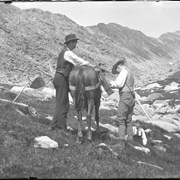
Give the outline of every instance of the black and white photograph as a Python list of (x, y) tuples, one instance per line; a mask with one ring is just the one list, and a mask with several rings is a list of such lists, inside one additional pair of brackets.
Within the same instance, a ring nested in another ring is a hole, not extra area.
[(156, 0), (118, 1), (100, 1), (80, 0), (76, 1), (60, 0), (42, 1), (0, 0), (0, 179), (138, 179), (142, 178), (151, 179), (158, 179), (180, 178), (180, 44), (180, 1)]

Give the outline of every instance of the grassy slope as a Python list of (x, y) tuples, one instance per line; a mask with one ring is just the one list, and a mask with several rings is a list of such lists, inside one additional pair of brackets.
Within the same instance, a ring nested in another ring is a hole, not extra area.
[[(0, 102), (0, 173), (0, 178), (20, 178), (27, 177), (50, 178), (135, 178), (176, 177), (180, 177), (179, 168), (180, 170), (180, 139), (173, 136), (172, 140), (168, 140), (162, 135), (164, 134), (171, 135), (156, 127), (152, 127), (146, 124), (142, 124), (146, 130), (147, 127), (152, 129), (152, 133), (148, 134), (148, 142), (147, 147), (151, 149), (151, 153), (148, 155), (142, 152), (133, 149), (128, 146), (120, 153), (118, 158), (115, 158), (109, 151), (102, 151), (96, 148), (96, 145), (102, 142), (109, 144), (113, 143), (107, 136), (103, 136), (99, 140), (94, 132), (93, 137), (93, 143), (88, 143), (85, 136), (83, 145), (78, 145), (75, 143), (76, 139), (76, 131), (72, 134), (68, 134), (59, 130), (55, 131), (48, 131), (49, 123), (45, 118), (46, 114), (53, 115), (55, 103), (54, 99), (42, 102), (28, 97), (20, 96), (17, 101), (27, 103), (35, 107), (40, 117), (36, 118), (19, 114), (13, 106), (7, 103)], [(33, 141), (35, 137), (45, 135), (58, 142), (59, 146), (59, 149), (41, 149), (33, 147)], [(158, 151), (153, 148), (151, 141), (151, 139), (158, 139), (163, 141), (166, 146), (167, 152)], [(114, 115), (115, 111), (100, 110), (100, 121), (104, 123), (111, 123), (110, 115)], [(73, 116), (76, 114), (72, 105), (69, 114), (68, 125), (76, 129), (76, 120)], [(10, 94), (0, 91), (0, 98), (5, 98), (11, 100), (15, 99)], [(149, 166), (149, 165), (138, 164), (137, 161), (141, 161), (153, 164), (162, 167), (163, 170)], [(69, 146), (64, 146), (64, 144), (68, 144)]]

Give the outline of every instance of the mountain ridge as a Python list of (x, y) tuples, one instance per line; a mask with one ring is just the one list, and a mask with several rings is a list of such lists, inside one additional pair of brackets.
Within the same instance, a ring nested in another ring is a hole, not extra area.
[[(166, 78), (168, 74), (174, 73), (175, 69), (168, 62), (175, 63), (178, 59), (179, 48), (178, 50), (179, 39), (174, 39), (172, 47), (167, 43), (168, 35), (170, 34), (163, 35), (157, 39), (147, 36), (140, 31), (137, 31), (120, 25), (115, 23), (111, 23), (107, 24), (101, 23), (95, 26), (82, 27), (65, 15), (51, 13), (51, 12), (33, 8), (33, 9), (22, 10), (12, 5), (6, 4), (0, 4), (0, 9), (2, 16), (0, 19), (0, 39), (2, 42), (0, 51), (1, 55), (1, 76), (1, 82), (15, 83), (19, 83), (22, 81), (26, 81), (30, 78), (32, 78), (39, 74), (48, 81), (52, 79), (55, 71), (57, 56), (64, 43), (64, 37), (69, 33), (75, 33), (80, 40), (79, 41), (77, 47), (74, 51), (76, 54), (93, 64), (104, 64), (103, 67), (110, 71), (113, 64), (117, 61), (119, 57), (123, 56), (127, 59), (129, 67), (133, 69), (138, 87), (158, 79)], [(110, 79), (116, 78), (110, 73), (105, 76)], [(179, 38), (180, 37), (179, 33), (174, 34)], [(175, 43), (176, 48), (173, 47)]]

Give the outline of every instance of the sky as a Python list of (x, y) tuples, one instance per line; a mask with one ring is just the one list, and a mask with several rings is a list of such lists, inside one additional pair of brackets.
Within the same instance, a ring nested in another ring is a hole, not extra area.
[(107, 24), (113, 22), (111, 23), (116, 23), (134, 30), (138, 30), (144, 33), (145, 35), (155, 37), (153, 38), (158, 38), (161, 34), (165, 33), (170, 32), (180, 31), (180, 1), (158, 1), (160, 2), (152, 1), (103, 1), (71, 2), (54, 2), (13, 2), (13, 6), (14, 5), (22, 9), (36, 8), (41, 9), (45, 11), (49, 11), (53, 13), (57, 13), (65, 15), (74, 21), (78, 24), (82, 26), (87, 26), (96, 25), (99, 23), (103, 23)]

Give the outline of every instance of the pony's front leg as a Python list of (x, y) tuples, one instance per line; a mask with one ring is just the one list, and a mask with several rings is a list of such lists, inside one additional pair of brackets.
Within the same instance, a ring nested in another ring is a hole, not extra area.
[(78, 111), (78, 133), (76, 143), (81, 144), (83, 140), (82, 126), (82, 112), (80, 111)]
[(96, 126), (96, 130), (98, 137), (100, 134), (99, 122), (99, 105), (97, 106), (96, 104), (95, 106), (95, 118)]
[(95, 115), (96, 129), (97, 135), (100, 136), (99, 120), (99, 109), (101, 101), (101, 88), (99, 87), (96, 91), (96, 96), (94, 100), (95, 104)]
[(91, 124), (91, 120), (92, 122), (91, 116), (93, 109), (93, 105), (92, 101), (88, 101), (88, 105), (87, 120), (88, 126), (87, 139), (90, 141), (92, 141), (92, 137)]

